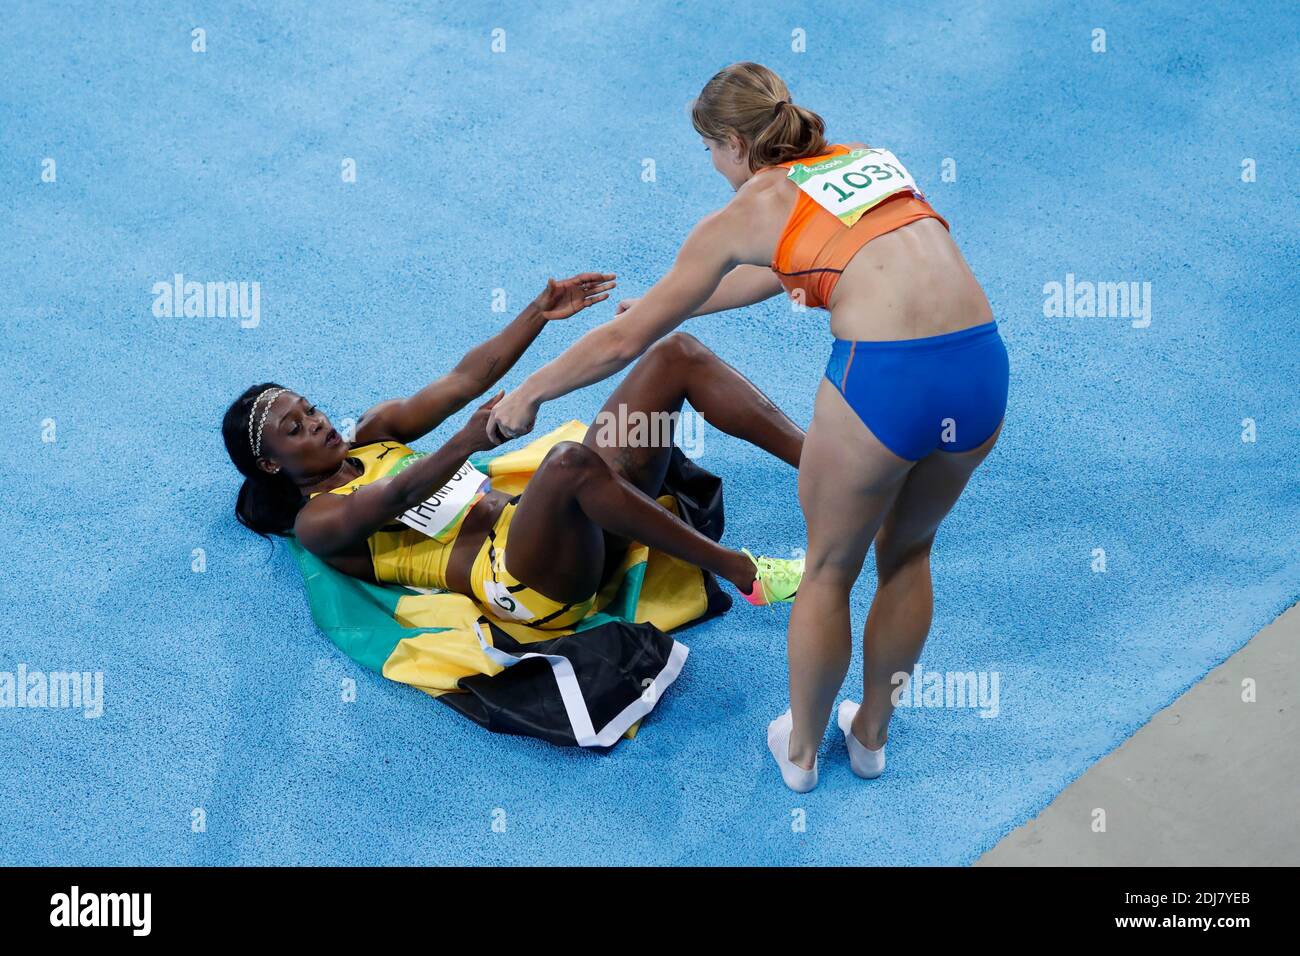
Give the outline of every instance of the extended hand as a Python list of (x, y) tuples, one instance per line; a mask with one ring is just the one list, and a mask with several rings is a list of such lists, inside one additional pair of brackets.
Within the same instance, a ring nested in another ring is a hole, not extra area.
[(548, 279), (547, 287), (534, 301), (534, 305), (540, 310), (543, 317), (549, 321), (569, 318), (586, 308), (608, 298), (608, 291), (616, 286), (615, 275), (591, 272), (560, 280)]
[(522, 396), (519, 389), (511, 392), (491, 409), (486, 428), (488, 438), (494, 445), (527, 434), (534, 426), (539, 404)]
[(495, 446), (498, 442), (489, 440), (489, 435), (488, 425), (492, 411), (501, 401), (504, 395), (504, 391), (500, 391), (474, 411), (461, 430), (466, 438), (476, 450), (486, 450)]

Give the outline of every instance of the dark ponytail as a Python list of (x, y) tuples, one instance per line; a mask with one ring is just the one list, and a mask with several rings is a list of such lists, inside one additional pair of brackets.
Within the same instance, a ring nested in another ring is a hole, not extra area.
[(792, 160), (822, 155), (830, 150), (824, 136), (826, 123), (817, 113), (793, 103), (784, 81), (770, 69), (754, 62), (742, 62), (728, 66), (710, 79), (692, 106), (692, 122), (699, 135), (714, 141), (725, 141), (729, 134), (734, 134), (748, 146), (748, 164), (751, 172)]
[(292, 480), (282, 473), (270, 474), (258, 467), (249, 439), (249, 419), (255, 399), (266, 389), (282, 387), (273, 382), (252, 386), (237, 398), (226, 411), (223, 419), (222, 432), (227, 452), (232, 462), (245, 477), (235, 505), (235, 514), (239, 522), (264, 537), (272, 534), (283, 536), (291, 532), (298, 512), (304, 503), (302, 494)]

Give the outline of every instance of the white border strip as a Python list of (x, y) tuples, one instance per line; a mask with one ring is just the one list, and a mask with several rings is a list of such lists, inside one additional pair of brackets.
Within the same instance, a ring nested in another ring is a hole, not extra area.
[(571, 661), (564, 656), (533, 653), (513, 655), (496, 648), (487, 641), (479, 623), (475, 621), (473, 626), (482, 650), (490, 659), (504, 667), (509, 667), (529, 658), (542, 658), (551, 665), (575, 739), (580, 747), (609, 747), (616, 743), (631, 726), (650, 712), (668, 687), (676, 680), (689, 653), (689, 648), (675, 640), (668, 659), (659, 673), (638, 697), (597, 733), (579, 686)]

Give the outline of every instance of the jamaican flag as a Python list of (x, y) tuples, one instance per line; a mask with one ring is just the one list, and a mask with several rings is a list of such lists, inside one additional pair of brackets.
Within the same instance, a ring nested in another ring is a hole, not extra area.
[[(585, 619), (569, 630), (542, 630), (489, 617), (470, 596), (365, 582), (335, 570), (290, 538), (289, 543), (305, 579), (314, 621), (343, 653), (370, 670), (428, 693), (489, 730), (537, 737), (562, 746), (608, 747), (631, 735), (679, 673), (689, 649), (665, 633), (725, 612), (732, 602), (710, 573), (634, 542)], [(658, 502), (716, 541), (724, 527), (721, 480), (693, 463), (676, 446)], [(587, 426), (575, 420), (515, 451), (471, 460), (491, 478), (494, 490), (520, 494), (548, 451), (559, 441), (583, 441)]]

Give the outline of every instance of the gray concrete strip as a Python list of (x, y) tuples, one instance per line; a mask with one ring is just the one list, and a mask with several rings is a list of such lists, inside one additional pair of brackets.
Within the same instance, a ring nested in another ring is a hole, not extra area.
[[(1300, 661), (1300, 605), (1294, 606), (1059, 794), (1039, 816), (1009, 834), (977, 861), (976, 866), (1137, 865), (1300, 865)], [(1105, 811), (1105, 832), (1093, 832), (1097, 808)], [(1248, 679), (1255, 683), (1255, 703), (1242, 701)]]

